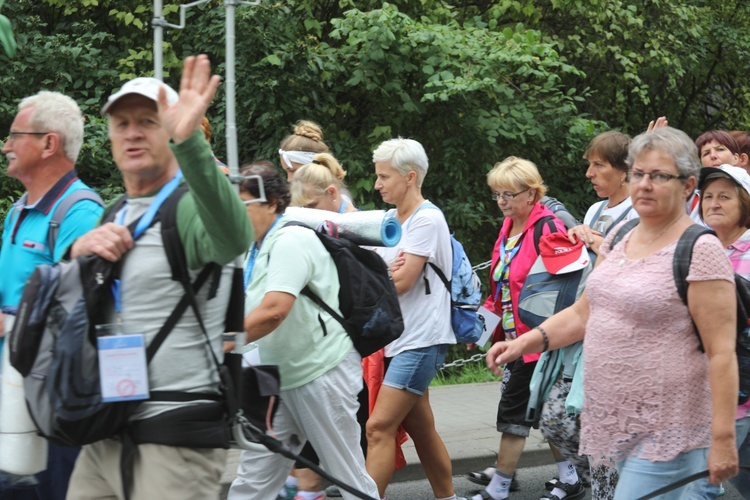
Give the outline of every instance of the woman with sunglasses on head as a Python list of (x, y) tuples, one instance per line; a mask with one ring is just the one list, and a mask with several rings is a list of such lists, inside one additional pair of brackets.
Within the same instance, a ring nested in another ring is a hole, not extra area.
[[(619, 228), (614, 228), (602, 243), (596, 267), (587, 280), (586, 290), (578, 301), (518, 339), (493, 345), (487, 355), (488, 366), (498, 374), (502, 365), (524, 354), (559, 348), (584, 339), (585, 370), (580, 452), (589, 455), (595, 464), (608, 456), (614, 461), (620, 476), (614, 500), (632, 500), (708, 467), (712, 485), (736, 475), (738, 462), (734, 426), (738, 387), (737, 361), (735, 354), (736, 298), (734, 288), (734, 271), (718, 240), (710, 234), (699, 237), (695, 245), (687, 279), (688, 306), (681, 301), (674, 282), (673, 261), (677, 240), (692, 223), (684, 207), (695, 186), (700, 167), (697, 148), (686, 134), (668, 126), (635, 137), (630, 146), (628, 160), (631, 167), (629, 182), (633, 205), (641, 221), (610, 249)], [(697, 498), (689, 485), (670, 492), (670, 498)], [(700, 352), (696, 327), (706, 352)]]
[[(317, 452), (324, 467), (346, 483), (373, 497), (377, 496), (377, 486), (366, 470), (360, 442), (360, 428), (355, 416), (359, 408), (357, 396), (362, 387), (361, 358), (341, 324), (333, 316), (319, 314), (319, 306), (300, 293), (307, 286), (326, 303), (338, 306), (339, 285), (335, 262), (316, 235), (308, 228), (285, 225), (284, 212), (290, 201), (289, 187), (269, 161), (260, 161), (244, 167), (240, 174), (246, 177), (240, 184), (240, 197), (245, 203), (256, 237), (246, 260), (245, 331), (248, 342), (257, 342), (261, 364), (278, 365), (281, 382), (280, 402), (272, 424), (275, 436), (294, 452), (298, 454), (307, 440)], [(292, 460), (260, 447), (242, 452), (235, 479), (229, 491), (228, 500), (275, 499), (292, 465)], [(266, 199), (261, 199), (258, 178), (262, 179)], [(353, 500), (356, 496), (343, 491), (344, 499)], [(320, 493), (313, 498), (325, 498)]]
[[(509, 157), (494, 166), (487, 176), (487, 182), (504, 218), (493, 253), (490, 280), (490, 295), (483, 306), (499, 315), (501, 320), (494, 334), (496, 342), (524, 336), (530, 329), (518, 317), (518, 299), (526, 277), (538, 255), (534, 242), (534, 228), (544, 217), (551, 217), (559, 233), (566, 234), (565, 226), (541, 201), (547, 190), (535, 165), (529, 161), (515, 157)], [(526, 411), (530, 396), (529, 383), (540, 355), (538, 351), (531, 352), (506, 366), (502, 374), (502, 390), (497, 415), (497, 431), (502, 432), (496, 468), (470, 474), (474, 480), (489, 479), (487, 487), (474, 496), (473, 500), (491, 499), (498, 500), (508, 498), (511, 488), (516, 489), (514, 475), (527, 438), (534, 423), (526, 421)], [(581, 498), (586, 494), (574, 467), (571, 474), (560, 474), (563, 480), (573, 482), (568, 486), (561, 486), (567, 490), (559, 492), (562, 497)], [(542, 235), (550, 234), (550, 229), (544, 223)], [(563, 459), (561, 469), (568, 472), (567, 461)]]

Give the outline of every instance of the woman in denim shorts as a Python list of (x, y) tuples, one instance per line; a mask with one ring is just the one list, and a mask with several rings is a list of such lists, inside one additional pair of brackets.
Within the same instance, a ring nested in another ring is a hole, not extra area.
[(378, 253), (389, 263), (403, 314), (405, 327), (403, 335), (385, 348), (387, 366), (384, 381), (367, 424), (368, 453), (366, 462), (368, 472), (376, 482), (382, 498), (394, 471), (396, 451), (395, 435), (401, 424), (413, 440), (436, 498), (455, 499), (452, 481), (452, 467), (445, 445), (436, 431), (429, 396), (428, 386), (442, 364), (449, 345), (456, 342), (451, 328), (450, 313), (450, 291), (446, 290), (428, 262), (437, 266), (446, 274), (451, 273), (452, 253), (449, 230), (441, 211), (421, 197), (421, 185), (428, 168), (427, 157), (422, 146), (414, 140), (398, 138), (383, 142), (373, 154), (377, 178), (375, 186), (385, 202), (397, 206), (391, 212), (401, 223), (404, 230), (398, 246), (393, 248), (377, 248)]

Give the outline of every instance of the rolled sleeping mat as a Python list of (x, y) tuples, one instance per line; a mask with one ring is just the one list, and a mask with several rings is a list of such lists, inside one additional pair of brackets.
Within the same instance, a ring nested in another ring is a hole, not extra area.
[[(7, 343), (2, 349), (2, 386), (0, 396), (0, 470), (19, 475), (31, 475), (46, 469), (47, 465), (47, 441), (37, 433), (37, 429), (28, 412), (23, 385), (23, 378), (18, 371), (13, 368), (9, 360), (9, 347)], [(4, 320), (7, 334), (11, 331), (14, 317), (6, 314)]]
[(338, 230), (338, 236), (345, 238), (359, 245), (380, 246), (392, 247), (397, 245), (401, 238), (402, 229), (399, 221), (395, 218), (386, 215), (386, 211), (380, 210), (375, 210), (351, 212), (341, 214), (330, 211), (298, 207), (288, 207), (284, 214), (288, 220), (300, 223), (313, 229), (318, 229), (321, 225), (329, 221), (334, 223)]

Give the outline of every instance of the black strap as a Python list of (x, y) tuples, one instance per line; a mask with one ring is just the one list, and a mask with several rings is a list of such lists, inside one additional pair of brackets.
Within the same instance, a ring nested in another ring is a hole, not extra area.
[[(704, 470), (704, 471), (697, 473), (691, 475), (667, 485), (652, 492), (637, 499), (638, 500), (649, 500), (690, 483), (698, 479), (710, 476), (708, 470)], [(750, 471), (750, 466), (739, 465), (739, 470)]]
[(704, 234), (716, 234), (711, 230), (698, 224), (694, 224), (687, 228), (678, 241), (675, 252), (673, 262), (673, 274), (678, 293), (683, 303), (687, 306), (687, 291), (688, 285), (686, 279), (689, 273), (689, 269), (692, 258), (694, 246), (698, 238)]
[(640, 219), (632, 219), (624, 224), (617, 232), (614, 236), (610, 244), (610, 250), (616, 246), (624, 237), (628, 233), (640, 223)]
[(539, 255), (540, 251), (539, 245), (541, 237), (543, 236), (543, 230), (545, 223), (550, 230), (550, 233), (558, 232), (557, 226), (554, 223), (555, 216), (545, 216), (540, 219), (535, 223), (534, 230), (534, 242), (536, 253), (536, 255)]
[[(683, 303), (688, 307), (688, 283), (686, 279), (689, 273), (689, 270), (695, 244), (698, 238), (704, 234), (716, 234), (711, 230), (698, 224), (694, 224), (687, 228), (678, 241), (673, 260), (673, 275), (678, 294)], [(703, 344), (697, 327), (691, 317), (694, 330), (698, 339), (700, 352), (704, 352)]]
[[(147, 363), (151, 361), (161, 345), (180, 319), (191, 302), (190, 298), (186, 292), (176, 306), (164, 324), (150, 343), (146, 350)], [(215, 272), (211, 265), (205, 267), (198, 276), (193, 284), (188, 286), (192, 294), (197, 293), (210, 276)]]
[[(311, 289), (307, 284), (301, 291), (301, 293), (312, 300), (316, 304), (323, 309), (341, 324), (344, 329), (348, 331), (348, 327), (345, 319), (340, 313), (332, 308), (326, 303), (314, 292)], [(321, 323), (322, 326), (322, 320)]]
[[(619, 215), (617, 219), (614, 220), (602, 234), (603, 237), (605, 237), (611, 229), (612, 229), (627, 216), (632, 209), (632, 205), (631, 205)], [(600, 206), (594, 216), (592, 220), (592, 224), (596, 223), (601, 215), (608, 202), (606, 201), (601, 202)]]

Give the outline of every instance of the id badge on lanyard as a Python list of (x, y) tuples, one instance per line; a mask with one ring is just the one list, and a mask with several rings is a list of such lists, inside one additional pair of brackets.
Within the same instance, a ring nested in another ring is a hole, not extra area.
[(149, 399), (149, 394), (148, 378), (144, 334), (122, 334), (122, 326), (119, 322), (111, 324), (96, 325), (97, 334), (98, 354), (102, 402), (112, 402)]

